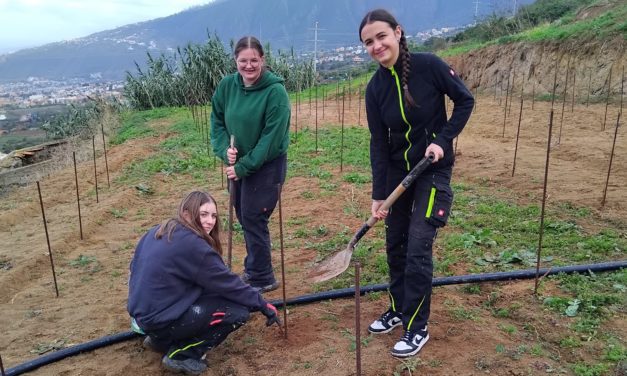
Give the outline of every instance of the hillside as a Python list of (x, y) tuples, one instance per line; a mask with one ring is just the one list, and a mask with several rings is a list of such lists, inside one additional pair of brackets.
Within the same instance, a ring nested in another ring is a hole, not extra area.
[[(466, 25), (474, 20), (474, 6), (466, 0), (428, 0), (419, 2), (406, 0), (328, 0), (306, 1), (272, 0), (221, 0), (170, 16), (97, 33), (70, 41), (55, 43), (0, 56), (0, 80), (23, 80), (30, 76), (35, 76), (59, 80), (71, 77), (98, 77), (104, 79), (122, 79), (126, 70), (134, 70), (134, 60), (142, 64), (146, 61), (146, 52), (153, 54), (170, 51), (191, 43), (203, 43), (207, 38), (207, 33), (219, 36), (224, 43), (248, 34), (258, 35), (264, 43), (269, 42), (275, 48), (286, 49), (293, 48), (300, 52), (313, 51), (314, 23), (319, 21), (319, 48), (328, 49), (358, 43), (357, 30), (361, 18), (367, 10), (382, 6), (393, 11), (411, 34), (435, 27)], [(503, 11), (509, 2), (498, 0), (480, 7), (478, 13), (482, 16), (494, 11)], [(532, 0), (524, 0), (517, 3), (524, 4)]]
[(472, 41), (458, 44), (450, 50), (441, 52), (445, 57), (460, 73), (471, 88), (487, 92), (504, 91), (508, 89), (518, 93), (522, 89), (527, 97), (538, 94), (547, 95), (553, 91), (554, 80), (556, 95), (563, 99), (564, 89), (568, 88), (568, 100), (589, 101), (603, 101), (609, 96), (612, 101), (619, 101), (624, 85), (623, 71), (627, 61), (627, 2), (619, 0), (599, 0), (578, 9), (551, 23), (544, 23), (533, 28), (485, 42)]

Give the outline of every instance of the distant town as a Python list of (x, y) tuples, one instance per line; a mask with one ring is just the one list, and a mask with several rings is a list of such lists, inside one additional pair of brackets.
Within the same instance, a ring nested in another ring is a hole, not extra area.
[[(0, 151), (6, 150), (7, 136), (12, 136), (11, 145), (22, 145), (28, 143), (26, 139), (35, 135), (40, 142), (44, 136), (39, 127), (53, 116), (62, 112), (69, 105), (78, 105), (86, 101), (90, 98), (114, 98), (123, 102), (124, 81), (104, 81), (97, 71), (88, 78), (74, 78), (63, 81), (58, 81), (37, 77), (29, 77), (26, 81), (14, 82), (0, 82), (0, 136), (4, 136), (4, 145), (0, 138)], [(368, 64), (371, 60), (362, 44), (357, 44), (329, 49), (322, 46), (317, 52), (317, 65), (321, 70), (345, 66), (349, 67)], [(416, 44), (421, 44), (433, 37), (445, 37), (455, 34), (465, 27), (445, 27), (418, 32), (412, 35), (408, 35), (408, 39)], [(299, 54), (302, 59), (311, 59), (315, 56), (313, 50)], [(15, 141), (16, 136), (21, 138), (20, 142)]]

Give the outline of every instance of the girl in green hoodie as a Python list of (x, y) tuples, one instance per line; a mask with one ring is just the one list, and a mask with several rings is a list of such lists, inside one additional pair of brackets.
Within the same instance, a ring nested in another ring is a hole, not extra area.
[[(234, 204), (237, 217), (243, 229), (247, 252), (244, 264), (243, 280), (263, 292), (274, 290), (279, 286), (273, 272), (270, 253), (271, 245), (268, 227), (269, 218), (277, 204), (280, 188), (285, 180), (287, 165), (287, 149), (289, 142), (289, 129), (291, 109), (288, 96), (282, 79), (266, 69), (263, 49), (260, 42), (254, 37), (248, 36), (240, 39), (235, 46), (234, 54), (238, 72), (227, 76), (219, 83), (212, 99), (211, 130), (212, 146), (215, 154), (227, 164), (226, 171), (227, 176), (232, 182), (235, 197)], [(235, 146), (230, 148), (230, 136), (234, 136)]]

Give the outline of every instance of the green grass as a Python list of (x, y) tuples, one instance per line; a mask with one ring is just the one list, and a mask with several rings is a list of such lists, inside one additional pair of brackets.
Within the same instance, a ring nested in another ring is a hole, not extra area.
[(567, 41), (572, 42), (588, 40), (606, 41), (616, 36), (620, 36), (627, 41), (627, 5), (617, 2), (615, 7), (591, 19), (577, 20), (572, 11), (567, 13), (559, 19), (553, 22), (546, 22), (514, 34), (507, 35), (487, 41), (478, 41), (472, 39), (457, 43), (445, 50), (439, 51), (438, 55), (443, 57), (460, 55), (492, 45), (525, 42), (533, 43), (548, 42), (562, 42)]
[[(534, 267), (538, 243), (540, 202), (520, 203), (516, 193), (502, 187), (495, 196), (495, 189), (488, 180), (475, 185), (454, 183), (455, 200), (448, 226), (441, 230), (436, 241), (435, 276), (526, 269)], [(543, 314), (561, 322), (569, 331), (556, 345), (563, 349), (576, 349), (591, 341), (598, 341), (602, 359), (593, 363), (584, 363), (583, 359), (574, 358), (564, 365), (578, 375), (595, 374), (625, 358), (625, 343), (603, 333), (603, 321), (624, 311), (627, 288), (627, 271), (610, 273), (562, 275), (545, 278), (542, 283), (555, 285), (560, 290), (542, 294), (539, 306), (545, 310)], [(318, 152), (315, 148), (316, 135), (313, 130), (300, 130), (297, 136), (292, 132), (288, 158), (288, 181), (296, 177), (305, 178), (309, 185), (297, 194), (308, 203), (339, 196), (348, 198), (332, 201), (346, 218), (365, 220), (369, 217), (369, 203), (347, 197), (346, 192), (370, 191), (371, 177), (368, 146), (369, 134), (366, 128), (346, 127), (343, 136), (340, 127), (336, 125), (318, 131)], [(213, 168), (213, 159), (188, 113), (180, 108), (160, 111), (145, 111), (128, 119), (141, 120), (146, 132), (131, 132), (124, 127), (120, 130), (133, 137), (168, 134), (153, 147), (153, 154), (130, 164), (119, 179), (124, 183), (149, 182), (154, 175), (159, 174), (172, 178), (205, 179), (208, 175), (218, 186), (220, 178)], [(586, 230), (581, 221), (598, 221), (590, 209), (565, 203), (547, 207), (542, 254), (543, 267), (548, 267), (623, 259), (627, 246), (627, 235), (621, 223), (599, 230)], [(497, 320), (499, 331), (517, 340), (531, 333), (525, 323), (517, 321), (524, 317), (523, 303), (503, 300), (501, 293), (483, 285), (462, 285), (461, 289), (471, 299), (479, 301), (480, 306), (474, 307), (452, 302), (445, 303), (448, 315), (460, 322), (482, 320), (487, 312), (489, 320)], [(358, 228), (349, 227), (343, 222), (320, 222), (303, 214), (286, 220), (286, 238), (291, 248), (313, 250), (318, 261), (344, 249)], [(388, 282), (384, 226), (378, 223), (359, 241), (352, 258), (361, 262), (361, 285)], [(551, 356), (552, 345), (543, 347), (543, 343), (526, 343), (510, 347), (499, 347), (503, 356), (518, 359), (526, 354), (536, 357)], [(332, 280), (313, 285), (312, 290), (317, 291), (351, 287), (354, 283), (354, 268), (350, 268)], [(74, 261), (86, 270), (95, 263), (86, 259)], [(113, 216), (126, 217), (133, 213), (111, 208)], [(369, 294), (369, 299), (386, 299), (385, 293)], [(236, 222), (236, 237), (241, 244), (241, 229)], [(132, 250), (132, 245), (126, 244), (119, 249), (126, 251)], [(339, 171), (342, 156), (343, 173)], [(153, 119), (163, 119), (157, 125)], [(345, 145), (341, 151), (342, 137)]]

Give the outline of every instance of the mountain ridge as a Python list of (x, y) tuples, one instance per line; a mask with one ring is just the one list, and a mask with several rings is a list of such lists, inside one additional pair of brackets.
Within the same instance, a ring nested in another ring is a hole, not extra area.
[[(85, 37), (43, 45), (0, 56), (0, 80), (24, 80), (31, 76), (59, 80), (78, 77), (118, 80), (123, 78), (126, 71), (134, 70), (136, 61), (142, 66), (148, 52), (154, 55), (171, 51), (180, 46), (205, 42), (208, 34), (217, 36), (226, 44), (244, 35), (256, 35), (264, 44), (270, 41), (272, 49), (288, 49), (293, 47), (296, 52), (313, 51), (313, 27), (317, 20), (320, 28), (318, 48), (325, 49), (358, 43), (357, 29), (363, 15), (369, 10), (383, 6), (397, 16), (409, 35), (436, 27), (465, 25), (473, 21), (474, 4), (464, 0), (424, 0), (419, 2), (406, 0), (323, 0), (302, 2), (283, 0), (218, 0), (206, 5), (193, 7), (173, 15), (123, 26), (91, 34)], [(491, 0), (497, 3), (505, 0)], [(485, 9), (481, 15), (489, 13)]]

